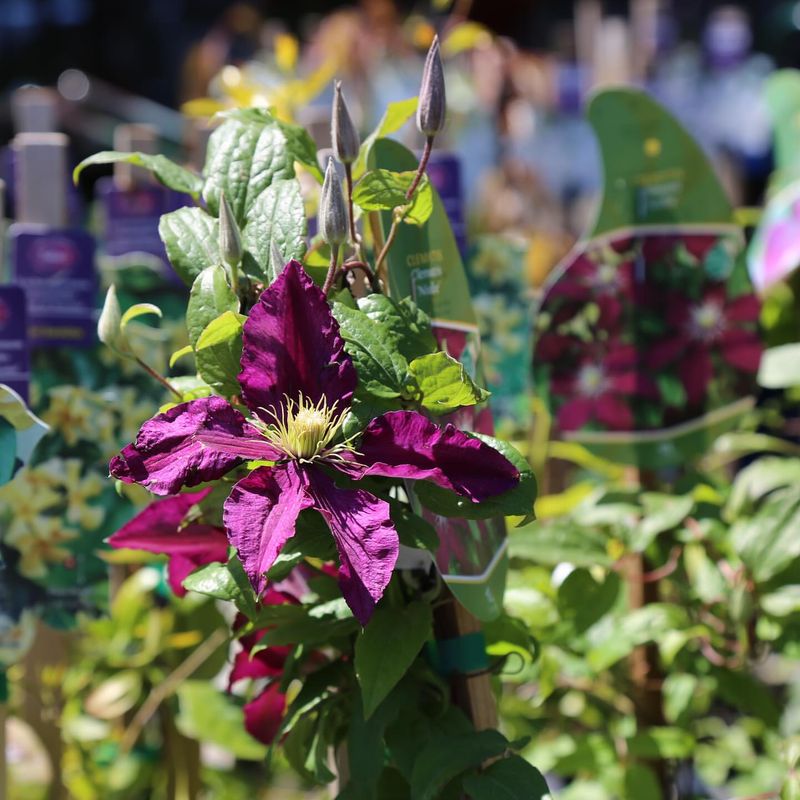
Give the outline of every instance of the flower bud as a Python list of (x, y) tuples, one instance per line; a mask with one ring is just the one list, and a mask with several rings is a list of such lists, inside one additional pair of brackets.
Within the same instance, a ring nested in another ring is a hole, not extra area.
[(234, 269), (240, 264), (242, 257), (242, 246), (240, 233), (232, 210), (224, 194), (221, 192), (219, 210), (219, 249), (221, 262)]
[(416, 119), (418, 130), (427, 136), (433, 136), (443, 129), (446, 115), (446, 101), (443, 68), (440, 55), (439, 38), (435, 36), (427, 55), (424, 67), (420, 90)]
[(100, 316), (98, 320), (97, 331), (99, 340), (117, 354), (123, 356), (130, 355), (131, 349), (125, 333), (122, 329), (121, 323), (122, 319), (121, 309), (117, 298), (115, 286), (112, 284), (108, 289)]
[(321, 192), (318, 216), (318, 228), (323, 240), (329, 245), (336, 246), (343, 244), (348, 239), (348, 219), (346, 203), (340, 179), (334, 166), (333, 158), (329, 158)]
[(334, 88), (334, 98), (332, 112), (331, 135), (333, 150), (339, 160), (345, 164), (353, 162), (358, 156), (360, 145), (359, 135), (354, 125), (341, 90), (341, 81), (335, 81)]

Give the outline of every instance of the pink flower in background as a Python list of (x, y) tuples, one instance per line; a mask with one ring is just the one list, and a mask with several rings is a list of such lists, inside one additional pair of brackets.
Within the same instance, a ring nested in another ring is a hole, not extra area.
[(440, 427), (413, 410), (390, 412), (371, 420), (356, 443), (337, 440), (357, 384), (356, 372), (326, 299), (297, 261), (291, 261), (277, 280), (263, 294), (244, 324), (240, 384), (249, 419), (223, 398), (215, 396), (182, 403), (144, 423), (134, 443), (125, 447), (109, 466), (112, 475), (123, 481), (139, 483), (157, 494), (175, 494), (183, 487), (217, 479), (248, 460), (272, 461), (272, 466), (260, 466), (235, 485), (224, 506), (225, 528), (258, 595), (266, 588), (266, 573), (293, 532), (300, 512), (313, 508), (324, 517), (336, 543), (340, 559), (339, 581), (343, 594), (356, 617), (365, 625), (391, 577), (399, 546), (388, 503), (363, 489), (338, 487), (331, 474), (339, 472), (357, 480), (369, 476), (430, 481), (477, 502), (512, 489), (519, 481), (518, 470), (498, 451), (448, 424)]
[(657, 396), (657, 390), (652, 380), (642, 373), (639, 367), (637, 351), (633, 345), (612, 344), (606, 353), (596, 358), (587, 354), (568, 376), (555, 376), (550, 384), (553, 395), (566, 398), (557, 413), (558, 424), (562, 431), (573, 431), (582, 428), (591, 422), (598, 422), (613, 430), (631, 430), (634, 426), (634, 417), (629, 404), (635, 395)]
[(704, 397), (714, 373), (713, 355), (717, 355), (732, 367), (747, 373), (755, 373), (758, 369), (762, 348), (755, 324), (760, 316), (760, 303), (754, 295), (746, 295), (729, 300), (723, 287), (715, 287), (706, 291), (701, 300), (693, 302), (682, 296), (670, 296), (665, 302), (670, 330), (669, 337), (655, 344), (651, 349), (646, 360), (651, 370), (658, 370), (675, 363), (690, 404), (699, 403)]
[(575, 261), (564, 276), (553, 285), (549, 293), (550, 299), (561, 298), (578, 304), (595, 303), (599, 309), (598, 328), (608, 328), (617, 324), (624, 308), (623, 300), (632, 300), (636, 289), (634, 277), (634, 261), (614, 263), (593, 259), (602, 257), (597, 253), (591, 257), (585, 253)]
[(190, 509), (206, 497), (210, 490), (185, 494), (153, 502), (108, 538), (108, 543), (113, 547), (135, 549), (169, 556), (168, 569), (168, 582), (173, 592), (180, 598), (187, 593), (182, 584), (184, 579), (198, 567), (215, 562), (226, 563), (228, 559), (228, 540), (222, 528), (200, 523), (183, 524)]

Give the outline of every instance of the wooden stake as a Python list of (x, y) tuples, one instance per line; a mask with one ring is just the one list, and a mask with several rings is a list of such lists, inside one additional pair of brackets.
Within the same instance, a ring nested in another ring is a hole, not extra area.
[(13, 93), (11, 100), (11, 107), (15, 133), (49, 133), (56, 132), (58, 128), (58, 95), (55, 90), (44, 87), (29, 86), (20, 88)]
[(35, 732), (42, 743), (50, 759), (52, 770), (52, 779), (48, 800), (67, 800), (68, 794), (62, 780), (62, 764), (63, 746), (60, 727), (60, 722), (63, 700), (59, 686), (42, 680), (44, 671), (50, 669), (64, 669), (68, 661), (69, 640), (67, 634), (51, 629), (40, 622), (33, 645), (26, 655), (23, 664), (25, 672), (24, 694), (22, 706), (22, 717)]
[[(490, 673), (482, 672), (476, 675), (455, 674), (450, 678), (452, 700), (470, 719), (477, 730), (496, 729), (498, 725), (497, 707), (491, 685)], [(444, 590), (449, 600), (436, 610), (434, 618), (434, 630), (437, 639), (445, 640), (480, 632), (482, 628), (480, 621), (458, 602), (449, 590)]]
[[(7, 736), (6, 732), (8, 715), (6, 702), (0, 702), (0, 800), (8, 800), (9, 782), (7, 760)], [(4, 674), (0, 680), (6, 680)]]

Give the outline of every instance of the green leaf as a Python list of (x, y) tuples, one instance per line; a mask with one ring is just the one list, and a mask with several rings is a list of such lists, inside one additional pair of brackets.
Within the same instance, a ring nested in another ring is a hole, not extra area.
[(800, 385), (800, 344), (792, 343), (770, 348), (763, 352), (757, 378), (759, 385), (765, 388), (781, 389)]
[(184, 579), (183, 585), (186, 589), (221, 600), (232, 601), (240, 611), (250, 619), (254, 618), (257, 613), (255, 594), (237, 556), (233, 554), (227, 564), (215, 563), (209, 564), (196, 570)]
[(433, 210), (433, 192), (427, 175), (423, 175), (410, 201), (406, 199), (406, 194), (411, 186), (416, 175), (416, 171), (398, 172), (382, 169), (375, 169), (366, 173), (354, 188), (353, 202), (365, 211), (374, 211), (402, 209), (402, 221), (421, 226), (428, 220)]
[(391, 337), (393, 344), (409, 363), (416, 358), (436, 351), (438, 346), (431, 328), (431, 321), (427, 314), (415, 304), (411, 298), (407, 297), (398, 302), (384, 294), (371, 294), (358, 300), (358, 308), (372, 320), (384, 328)]
[(526, 625), (520, 619), (504, 615), (483, 625), (483, 630), (486, 641), (486, 654), (495, 657), (505, 657), (512, 653), (516, 653), (524, 659), (525, 663), (529, 663), (533, 661), (537, 651), (537, 645), (535, 640), (530, 634)]
[(431, 216), (434, 207), (433, 188), (425, 175), (415, 190), (410, 207), (404, 213), (403, 222), (420, 226), (425, 224)]
[(178, 275), (187, 285), (191, 285), (199, 274), (206, 268), (219, 262), (218, 232), (219, 228), (218, 220), (199, 208), (193, 207), (185, 207), (163, 215), (159, 223), (159, 235), (165, 247), (169, 261)]
[(750, 520), (735, 524), (730, 532), (733, 546), (758, 583), (767, 581), (792, 563), (800, 554), (800, 490), (793, 488), (777, 492), (771, 496)]
[(183, 347), (173, 352), (170, 356), (169, 361), (169, 366), (171, 370), (177, 362), (185, 356), (194, 353), (194, 349), (191, 344)]
[(199, 377), (195, 375), (188, 375), (186, 376), (171, 377), (170, 380), (171, 385), (181, 392), (183, 402), (187, 402), (191, 400), (212, 395), (212, 389)]
[(749, 510), (753, 504), (761, 500), (770, 493), (780, 488), (797, 485), (800, 480), (800, 458), (763, 457), (743, 468), (735, 477), (725, 508), (725, 519), (735, 520), (740, 517), (745, 510)]
[(663, 373), (656, 376), (656, 380), (660, 394), (666, 405), (678, 408), (682, 408), (686, 405), (687, 397), (685, 389), (682, 382), (677, 376), (667, 373)]
[(385, 169), (374, 169), (367, 172), (359, 181), (353, 189), (353, 202), (366, 211), (391, 210), (397, 207), (404, 206), (408, 203), (405, 196), (415, 177), (417, 171), (395, 172)]
[(625, 768), (623, 800), (641, 800), (645, 798), (649, 800), (662, 800), (663, 792), (656, 774), (649, 767), (636, 763), (632, 763)]
[(691, 733), (680, 728), (662, 726), (664, 727), (652, 727), (627, 739), (627, 748), (629, 753), (636, 757), (651, 759), (677, 759), (689, 757), (692, 753), (695, 744), (695, 740)]
[(403, 100), (389, 103), (383, 116), (378, 125), (367, 137), (362, 144), (357, 158), (353, 166), (353, 180), (358, 180), (365, 171), (369, 152), (377, 139), (388, 136), (403, 127), (416, 112), (418, 101), (417, 96)]
[(0, 417), (0, 487), (10, 481), (15, 471), (16, 457), (16, 431), (10, 422)]
[(315, 558), (324, 561), (334, 561), (336, 557), (335, 545), (329, 529), (321, 515), (311, 510), (307, 510), (302, 512), (298, 518), (295, 529), (295, 533), (284, 546), (276, 558), (268, 573), (268, 578), (272, 581), (279, 581), (286, 577), (293, 568), (307, 558)]
[(198, 199), (202, 185), (202, 180), (199, 176), (179, 165), (162, 155), (156, 155), (134, 152), (101, 151), (85, 159), (76, 166), (73, 172), (73, 181), (77, 184), (81, 173), (87, 166), (117, 163), (126, 163), (143, 168), (151, 172), (164, 185), (174, 190), (188, 194)]
[(419, 756), (414, 764), (411, 779), (411, 796), (417, 800), (433, 800), (439, 796), (439, 792), (452, 780), (464, 772), (479, 766), (489, 759), (499, 756), (507, 750), (509, 743), (499, 732), (492, 730), (483, 731), (433, 739)]
[(572, 571), (558, 589), (558, 604), (562, 617), (567, 621), (571, 622), (576, 633), (583, 633), (614, 608), (620, 594), (621, 582), (618, 575), (610, 571), (602, 582), (597, 582), (587, 568), (579, 568)]
[(435, 414), (450, 413), (464, 406), (471, 406), (485, 401), (490, 394), (475, 384), (468, 374), (463, 364), (443, 352), (437, 352), (414, 359), (409, 365), (409, 373), (415, 380), (422, 394), (421, 405), (428, 411)]
[(198, 338), (196, 346), (196, 359), (198, 372), (206, 383), (223, 396), (237, 395), (240, 390), (237, 378), (241, 369), (240, 364), (242, 349), (242, 333), (245, 317), (232, 311), (227, 311), (207, 325)]
[(5, 384), (0, 383), (0, 418), (8, 422), (16, 431), (16, 455), (24, 465), (31, 457), (36, 446), (49, 430), (49, 426), (36, 416), (27, 406), (24, 400), (15, 391)]
[(244, 109), (225, 113), (226, 120), (210, 137), (204, 173), (205, 181), (201, 192), (211, 215), (218, 216), (220, 192), (224, 192), (240, 228), (245, 228), (251, 210), (262, 192), (276, 180), (295, 178), (294, 162), (298, 160), (318, 175), (313, 142), (297, 126), (281, 123), (264, 110)]
[(626, 616), (606, 626), (593, 639), (592, 646), (587, 655), (587, 660), (590, 667), (597, 671), (605, 670), (621, 659), (625, 657), (636, 647), (652, 641), (657, 642), (668, 633), (688, 626), (688, 618), (686, 610), (678, 605), (666, 603), (653, 603), (631, 611)]
[(537, 493), (537, 484), (532, 469), (525, 458), (509, 443), (481, 434), (473, 433), (472, 435), (497, 450), (509, 460), (520, 472), (520, 483), (513, 489), (479, 503), (475, 503), (450, 491), (424, 481), (418, 481), (415, 485), (415, 493), (423, 505), (440, 515), (473, 519), (481, 519), (500, 516), (525, 516), (532, 515)]
[(644, 515), (640, 523), (628, 533), (628, 546), (634, 552), (643, 552), (655, 539), (660, 534), (678, 527), (682, 524), (689, 515), (694, 507), (694, 500), (691, 495), (675, 496), (657, 493), (643, 493), (640, 498), (643, 507)]
[(664, 714), (667, 721), (674, 723), (681, 722), (691, 707), (692, 700), (698, 687), (699, 681), (696, 676), (688, 673), (670, 673), (663, 681)]
[(388, 398), (400, 397), (404, 393), (408, 364), (401, 354), (394, 347), (390, 335), (359, 310), (350, 308), (336, 301), (333, 305), (333, 314), (340, 326), (340, 330), (345, 342), (345, 349), (352, 359), (358, 373), (360, 388), (377, 397)]
[(780, 587), (773, 592), (768, 593), (761, 596), (760, 601), (761, 608), (767, 613), (773, 616), (783, 617), (800, 612), (800, 585), (793, 584)]
[(472, 800), (540, 800), (550, 794), (547, 784), (540, 772), (523, 758), (516, 754), (493, 763), (481, 772), (466, 777), (463, 782), (463, 789)]
[(307, 225), (303, 200), (298, 179), (275, 180), (260, 194), (248, 212), (246, 225), (242, 234), (242, 241), (245, 251), (242, 264), (246, 273), (262, 280), (268, 285), (277, 277), (272, 264), (271, 253), (273, 243), (284, 258), (284, 263), (291, 259), (302, 260), (306, 250)]
[(292, 767), (304, 778), (312, 783), (325, 784), (333, 780), (335, 776), (330, 771), (327, 765), (330, 744), (326, 735), (325, 718), (323, 714), (325, 708), (321, 707), (316, 714), (311, 714), (301, 718), (286, 738), (283, 744), (283, 752)]
[(580, 566), (592, 567), (596, 565), (609, 566), (612, 560), (607, 551), (608, 538), (604, 534), (577, 524), (573, 520), (560, 518), (541, 523), (536, 523), (512, 531), (509, 536), (509, 553), (511, 558), (524, 559), (535, 563), (553, 566), (565, 561)]
[(425, 642), (432, 634), (432, 614), (429, 604), (422, 602), (413, 602), (404, 608), (378, 608), (356, 641), (355, 650), (355, 670), (361, 688), (365, 718), (369, 719), (381, 702), (404, 675), (419, 654)]
[(232, 601), (236, 600), (240, 594), (238, 586), (226, 564), (216, 563), (211, 563), (196, 570), (184, 579), (183, 584), (185, 589), (221, 600)]
[(192, 347), (196, 347), (201, 334), (209, 324), (226, 312), (239, 312), (239, 302), (235, 293), (229, 285), (226, 270), (221, 265), (217, 264), (206, 268), (198, 275), (192, 286), (186, 312), (186, 321), (189, 337)]
[(177, 690), (179, 712), (176, 718), (176, 725), (183, 734), (197, 741), (210, 743), (234, 754), (237, 758), (253, 761), (263, 761), (267, 753), (267, 748), (250, 737), (244, 726), (244, 717), (242, 709), (233, 697), (208, 681), (190, 680), (181, 684)]
[(120, 322), (120, 330), (124, 331), (129, 322), (141, 316), (148, 315), (154, 315), (160, 318), (164, 315), (159, 307), (149, 303), (138, 303), (128, 308), (122, 315)]

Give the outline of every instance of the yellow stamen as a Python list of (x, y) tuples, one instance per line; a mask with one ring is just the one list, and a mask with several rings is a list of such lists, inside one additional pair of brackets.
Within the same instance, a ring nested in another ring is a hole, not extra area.
[(345, 450), (352, 450), (349, 440), (331, 447), (329, 445), (339, 432), (346, 416), (347, 410), (337, 413), (338, 401), (329, 406), (325, 397), (321, 398), (316, 404), (301, 395), (297, 401), (285, 396), (285, 404), (277, 410), (273, 407), (261, 410), (274, 421), (270, 424), (260, 420), (253, 420), (261, 433), (274, 445), (291, 457), (304, 461), (310, 461), (323, 456), (328, 457), (335, 456)]

